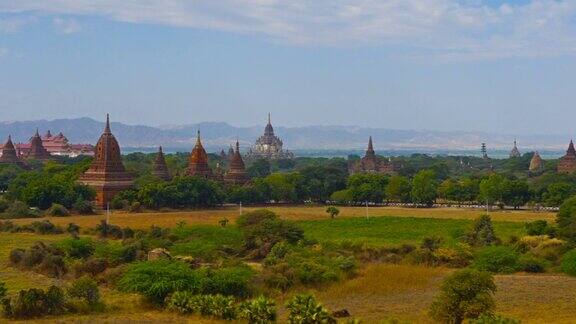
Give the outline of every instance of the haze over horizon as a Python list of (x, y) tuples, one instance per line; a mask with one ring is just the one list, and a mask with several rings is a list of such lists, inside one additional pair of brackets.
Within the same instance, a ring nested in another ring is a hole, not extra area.
[(303, 1), (207, 1), (159, 0), (155, 1), (69, 0), (0, 0), (0, 120), (26, 120), (87, 117), (102, 120), (109, 111), (114, 121), (134, 125), (181, 125), (212, 121), (243, 127), (266, 124), (266, 113), (271, 112), (274, 126), (344, 125), (407, 130), (475, 131), (505, 134), (574, 134), (576, 84), (573, 80), (576, 70), (576, 2), (544, 0), (471, 0)]

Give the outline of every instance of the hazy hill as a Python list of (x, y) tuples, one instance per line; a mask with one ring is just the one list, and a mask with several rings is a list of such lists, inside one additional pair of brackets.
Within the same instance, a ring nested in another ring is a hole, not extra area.
[[(376, 150), (478, 150), (481, 142), (486, 142), (489, 148), (507, 150), (511, 148), (512, 142), (515, 138), (519, 141), (521, 150), (526, 151), (530, 149), (561, 151), (567, 146), (570, 135), (517, 136), (476, 132), (449, 132), (382, 129), (351, 126), (326, 126), (282, 127), (276, 126), (275, 131), (283, 140), (286, 148), (293, 150), (360, 150), (365, 148), (369, 135), (373, 136)], [(177, 126), (155, 127), (136, 125), (129, 125), (113, 122), (111, 126), (114, 133), (123, 147), (142, 148), (151, 148), (162, 145), (173, 150), (188, 150), (192, 147), (197, 129), (201, 130), (204, 144), (209, 150), (214, 151), (226, 148), (238, 137), (243, 147), (250, 145), (263, 133), (264, 125), (249, 127), (235, 127), (225, 123), (213, 122)], [(95, 143), (102, 131), (104, 123), (88, 118), (6, 122), (0, 122), (0, 137), (3, 141), (11, 133), (16, 142), (25, 142), (31, 137), (37, 127), (42, 134), (49, 129), (55, 134), (61, 131), (74, 143)]]

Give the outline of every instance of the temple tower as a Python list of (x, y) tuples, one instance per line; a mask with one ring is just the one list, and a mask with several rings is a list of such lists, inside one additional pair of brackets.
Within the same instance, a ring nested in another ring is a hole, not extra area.
[(516, 158), (521, 157), (521, 154), (517, 147), (517, 142), (515, 139), (513, 149), (511, 151), (509, 155), (510, 158)]
[(95, 147), (95, 155), (92, 163), (88, 170), (83, 173), (79, 180), (80, 183), (87, 185), (95, 189), (96, 193), (96, 202), (99, 207), (106, 208), (108, 203), (121, 191), (132, 188), (134, 183), (133, 178), (126, 170), (122, 162), (120, 147), (110, 129), (109, 117), (107, 114), (106, 125), (104, 131)]
[(27, 156), (28, 159), (39, 160), (45, 160), (50, 158), (50, 154), (43, 145), (42, 140), (39, 134), (38, 129), (36, 129), (36, 131), (35, 135), (31, 138), (30, 145), (30, 150)]
[(166, 163), (165, 158), (162, 147), (161, 145), (157, 154), (153, 162), (152, 169), (152, 175), (153, 175), (161, 179), (166, 181), (170, 181), (171, 177)]
[(20, 159), (17, 154), (15, 147), (11, 139), (11, 138), (10, 134), (7, 141), (2, 150), (2, 154), (0, 157), (0, 164), (13, 164), (21, 166), (25, 165), (24, 164)]
[(367, 149), (364, 157), (363, 157), (349, 168), (349, 172), (352, 174), (357, 173), (377, 173), (390, 174), (394, 172), (393, 165), (390, 160), (386, 160), (381, 158), (376, 155), (373, 145), (372, 137), (370, 135), (369, 139)]
[(573, 142), (571, 139), (569, 146), (565, 155), (559, 159), (557, 167), (559, 173), (571, 173), (576, 172), (576, 150), (574, 146)]
[(543, 169), (543, 161), (538, 152), (534, 152), (533, 156), (530, 162), (529, 169), (530, 172), (537, 172)]
[(236, 148), (232, 157), (230, 161), (228, 172), (225, 174), (224, 179), (226, 183), (241, 185), (245, 184), (249, 179), (248, 175), (245, 169), (245, 165), (242, 158), (240, 152), (238, 139), (236, 142)]
[(213, 173), (208, 164), (208, 157), (206, 152), (202, 145), (200, 137), (200, 131), (198, 131), (197, 136), (196, 144), (192, 151), (189, 161), (188, 167), (186, 171), (186, 175), (191, 176), (196, 176), (211, 179), (213, 178)]

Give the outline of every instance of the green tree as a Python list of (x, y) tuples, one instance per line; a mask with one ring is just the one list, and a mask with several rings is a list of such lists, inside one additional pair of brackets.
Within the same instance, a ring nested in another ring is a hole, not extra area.
[(271, 174), (271, 169), (270, 162), (266, 159), (257, 159), (248, 166), (246, 170), (248, 174), (251, 178), (263, 178)]
[(496, 286), (490, 273), (467, 269), (456, 271), (445, 279), (442, 285), (440, 294), (435, 299), (430, 308), (430, 315), (439, 322), (448, 323), (460, 324), (466, 319), (474, 319), (484, 314), (491, 314), (495, 308), (495, 304), (493, 295), (496, 291)]
[(288, 322), (292, 324), (313, 324), (336, 323), (336, 320), (331, 316), (329, 312), (322, 304), (318, 303), (313, 295), (305, 294), (295, 296), (287, 303), (286, 307), (289, 311)]
[(515, 210), (520, 207), (525, 205), (530, 199), (532, 195), (527, 183), (525, 180), (508, 180), (508, 179), (503, 182), (502, 187), (502, 202), (509, 206), (513, 206)]
[(434, 172), (431, 170), (420, 170), (414, 177), (412, 183), (412, 187), (411, 196), (413, 203), (424, 204), (430, 206), (433, 204), (437, 196), (437, 188), (438, 186), (436, 181)]
[(576, 188), (575, 186), (565, 182), (559, 182), (557, 183), (553, 183), (548, 186), (542, 196), (543, 201), (546, 206), (560, 206), (563, 202), (576, 193)]
[(328, 206), (326, 209), (326, 211), (330, 216), (333, 219), (339, 214), (340, 210), (334, 206)]
[(408, 178), (398, 175), (393, 175), (390, 179), (385, 189), (385, 196), (388, 201), (398, 202), (405, 203), (410, 202), (410, 198), (411, 188), (410, 182)]
[(479, 199), (482, 203), (486, 203), (490, 206), (498, 202), (502, 202), (503, 198), (503, 189), (504, 183), (506, 179), (501, 175), (497, 174), (493, 174), (486, 178), (480, 182)]
[(265, 180), (266, 184), (269, 186), (271, 199), (272, 199), (278, 202), (282, 201), (291, 202), (295, 202), (299, 201), (298, 192), (300, 192), (299, 187), (301, 185), (301, 181), (302, 177), (298, 172), (294, 172), (290, 173), (274, 173), (266, 177)]
[(556, 220), (558, 227), (558, 233), (559, 237), (565, 239), (573, 244), (576, 243), (576, 196), (574, 196), (565, 201), (561, 206), (556, 218)]
[(388, 182), (388, 178), (386, 175), (373, 173), (357, 173), (359, 174), (354, 174), (349, 177), (347, 183), (347, 187), (350, 192), (353, 201), (360, 202), (366, 202), (364, 201), (380, 203), (384, 197), (384, 190)]

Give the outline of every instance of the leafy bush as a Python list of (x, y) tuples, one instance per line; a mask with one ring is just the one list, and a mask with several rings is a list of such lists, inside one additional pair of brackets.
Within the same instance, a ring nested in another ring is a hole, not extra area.
[(100, 258), (90, 258), (85, 261), (80, 261), (74, 264), (74, 272), (76, 277), (79, 277), (85, 274), (89, 275), (94, 276), (103, 272), (108, 268), (108, 264), (107, 260)]
[(288, 321), (294, 324), (317, 323), (336, 323), (336, 321), (330, 314), (328, 310), (323, 307), (320, 303), (318, 303), (313, 295), (296, 295), (287, 303), (286, 308), (289, 310)]
[(563, 256), (561, 264), (561, 268), (563, 272), (572, 276), (576, 276), (576, 250), (572, 250), (568, 252)]
[(1, 300), (5, 298), (7, 293), (7, 289), (5, 283), (1, 281), (0, 282), (0, 300)]
[(87, 303), (88, 305), (93, 306), (100, 304), (100, 294), (98, 286), (95, 280), (87, 276), (85, 276), (73, 282), (72, 286), (68, 289), (68, 293), (71, 297), (80, 299)]
[(501, 241), (496, 237), (491, 219), (489, 215), (483, 215), (475, 220), (472, 230), (466, 234), (465, 240), (469, 245), (474, 246), (487, 246), (496, 244)]
[(556, 218), (556, 222), (558, 225), (558, 233), (561, 238), (565, 239), (571, 243), (576, 243), (576, 196), (566, 200), (561, 206)]
[(520, 270), (521, 266), (519, 260), (521, 255), (508, 247), (504, 246), (494, 246), (492, 247), (487, 247), (481, 250), (476, 254), (473, 267), (479, 270), (497, 273), (511, 273)]
[(179, 291), (171, 295), (166, 302), (167, 309), (173, 311), (183, 314), (199, 314), (205, 316), (211, 316), (227, 320), (232, 320), (237, 318), (237, 310), (234, 298), (220, 295), (196, 295), (186, 291)]
[(74, 203), (73, 208), (75, 211), (82, 215), (91, 215), (95, 214), (95, 207), (93, 203), (87, 200), (79, 200)]
[(83, 259), (87, 258), (93, 254), (95, 249), (95, 244), (93, 240), (89, 238), (68, 238), (57, 242), (53, 245), (58, 248), (64, 252), (67, 257), (78, 259)]
[(258, 296), (260, 297), (254, 299), (243, 302), (240, 306), (239, 310), (240, 314), (240, 318), (245, 319), (250, 323), (257, 324), (262, 324), (275, 322), (277, 317), (277, 313), (276, 306), (274, 301), (263, 296)]
[(4, 218), (23, 218), (38, 217), (39, 215), (38, 213), (30, 209), (27, 204), (21, 201), (16, 200), (11, 203), (9, 207), (5, 210), (4, 215), (3, 213)]
[(531, 273), (542, 273), (544, 272), (547, 265), (547, 262), (536, 257), (531, 255), (524, 255), (520, 258), (519, 262), (520, 260), (521, 269), (526, 272)]
[(475, 319), (469, 321), (470, 324), (518, 324), (522, 323), (519, 320), (508, 318), (498, 315), (486, 314), (484, 314), (479, 317)]
[(48, 208), (47, 214), (51, 216), (55, 216), (60, 217), (69, 216), (70, 214), (67, 208), (62, 205), (54, 203), (49, 209)]
[(53, 277), (62, 277), (67, 272), (67, 268), (63, 258), (63, 252), (55, 247), (48, 246), (41, 242), (38, 242), (27, 250), (15, 249), (11, 251), (9, 259), (14, 266), (18, 266), (27, 269), (35, 269), (42, 273), (46, 274)]
[(256, 258), (265, 257), (276, 243), (284, 241), (289, 243), (294, 244), (304, 238), (304, 231), (292, 222), (279, 219), (276, 214), (267, 210), (257, 210), (241, 215), (236, 222), (243, 232), (245, 241), (245, 247), (248, 251), (252, 251), (252, 256)]
[(0, 197), (0, 213), (4, 213), (8, 208), (10, 205), (9, 201), (3, 197)]
[(26, 290), (21, 290), (14, 301), (9, 300), (9, 299), (4, 302), (4, 310), (7, 317), (15, 319), (24, 319), (41, 317), (49, 315), (58, 315), (65, 312), (65, 297), (63, 291), (59, 288), (55, 286), (52, 286), (46, 291), (34, 288)]
[(17, 232), (30, 232), (43, 235), (48, 234), (59, 234), (63, 233), (63, 229), (60, 227), (55, 225), (46, 219), (42, 221), (35, 221), (29, 224), (23, 225), (16, 229)]
[(535, 221), (526, 223), (525, 226), (527, 234), (531, 236), (534, 236), (547, 234), (547, 230), (548, 224), (545, 220), (537, 220)]
[(493, 295), (497, 289), (492, 276), (488, 273), (469, 269), (456, 271), (445, 279), (442, 285), (440, 294), (435, 299), (430, 307), (430, 313), (431, 317), (440, 322), (447, 323), (462, 323), (464, 319), (474, 319), (479, 317), (484, 314), (491, 314), (495, 307), (495, 304)]

